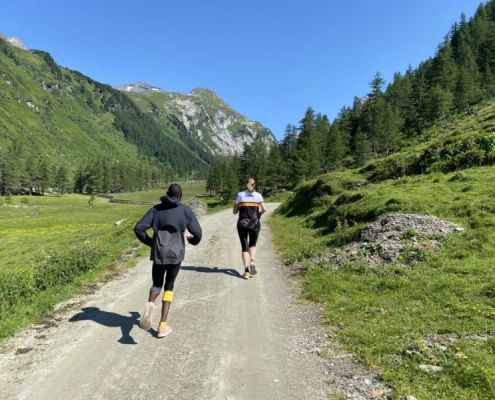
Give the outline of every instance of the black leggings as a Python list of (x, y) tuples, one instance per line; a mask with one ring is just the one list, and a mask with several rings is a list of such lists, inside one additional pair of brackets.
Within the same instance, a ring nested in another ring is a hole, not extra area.
[(244, 252), (248, 252), (250, 247), (252, 247), (256, 246), (260, 230), (260, 228), (249, 229), (240, 227), (238, 226), (237, 228), (241, 244), (242, 250)]
[[(179, 272), (181, 264), (173, 264), (161, 265), (153, 263), (152, 270), (153, 287), (161, 288), (164, 285), (164, 291), (173, 291), (174, 285), (175, 280)], [(164, 278), (166, 272), (165, 283), (164, 282)]]

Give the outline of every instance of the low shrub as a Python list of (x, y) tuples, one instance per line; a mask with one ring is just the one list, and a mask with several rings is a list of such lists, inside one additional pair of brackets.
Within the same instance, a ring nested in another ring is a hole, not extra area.
[(33, 284), (33, 280), (32, 271), (28, 269), (19, 269), (17, 270), (0, 270), (0, 312), (12, 309), (13, 306), (32, 297), (35, 291)]
[(100, 248), (93, 244), (85, 242), (82, 246), (70, 247), (63, 251), (50, 253), (40, 260), (39, 265), (34, 265), (31, 269), (25, 268), (16, 270), (0, 271), (0, 312), (10, 309), (16, 305), (31, 298), (38, 292), (46, 290), (56, 286), (71, 283), (81, 274), (94, 268), (100, 260), (103, 253)]
[(371, 163), (360, 171), (369, 174), (369, 180), (376, 182), (388, 179), (395, 179), (409, 175), (415, 175), (437, 171), (445, 173), (476, 166), (489, 165), (495, 163), (495, 134), (478, 133), (467, 137), (457, 138), (450, 138), (443, 141), (432, 144), (421, 153), (416, 155), (410, 154), (398, 153)]
[(413, 162), (414, 156), (406, 156), (401, 153), (376, 161), (372, 167), (371, 165), (362, 170), (365, 172), (371, 172), (369, 179), (374, 182), (389, 179), (397, 179), (410, 174), (410, 167)]
[(95, 267), (99, 260), (101, 253), (96, 246), (86, 243), (81, 246), (70, 248), (63, 252), (48, 255), (45, 260), (36, 270), (34, 274), (33, 285), (36, 290), (45, 290), (54, 286), (66, 284), (73, 282), (76, 277), (82, 273), (90, 270)]

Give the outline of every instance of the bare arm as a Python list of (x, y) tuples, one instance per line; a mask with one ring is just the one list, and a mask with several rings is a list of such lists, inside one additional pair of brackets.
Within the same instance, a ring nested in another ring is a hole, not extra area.
[(262, 202), (259, 204), (261, 209), (259, 216), (261, 217), (267, 210), (267, 208), (264, 202)]

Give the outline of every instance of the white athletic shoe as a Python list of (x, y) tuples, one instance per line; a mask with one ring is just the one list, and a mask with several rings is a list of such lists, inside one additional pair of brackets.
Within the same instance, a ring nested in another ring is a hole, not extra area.
[(157, 330), (157, 338), (163, 338), (167, 336), (172, 332), (172, 328), (168, 325), (163, 328), (158, 327)]
[(140, 327), (145, 330), (147, 330), (151, 329), (152, 321), (152, 315), (154, 308), (154, 303), (150, 302), (147, 302), (145, 306), (144, 311), (140, 319)]
[(250, 274), (252, 275), (256, 275), (257, 273), (256, 266), (254, 261), (251, 261), (250, 268)]

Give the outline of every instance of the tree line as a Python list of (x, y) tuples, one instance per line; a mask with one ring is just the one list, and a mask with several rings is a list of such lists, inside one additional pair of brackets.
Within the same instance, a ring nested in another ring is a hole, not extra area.
[(468, 22), (463, 14), (459, 22), (455, 23), (438, 48), (435, 56), (423, 62), (414, 70), (411, 66), (404, 74), (396, 73), (388, 86), (379, 72), (371, 80), (369, 93), (363, 97), (355, 97), (352, 106), (344, 106), (332, 122), (327, 116), (316, 112), (309, 106), (298, 126), (288, 124), (282, 141), (267, 148), (259, 137), (245, 148), (243, 154), (228, 160), (216, 160), (210, 170), (207, 187), (210, 191), (230, 194), (229, 185), (235, 181), (234, 174), (238, 188), (247, 176), (254, 176), (261, 187), (273, 189), (292, 188), (301, 181), (341, 167), (356, 167), (377, 156), (385, 156), (398, 150), (415, 137), (419, 136), (435, 122), (447, 126), (452, 116), (457, 113), (473, 113), (473, 105), (495, 98), (495, 0), (479, 6), (475, 14)]
[(61, 194), (73, 192), (84, 194), (113, 193), (132, 191), (138, 191), (160, 187), (175, 178), (174, 172), (167, 166), (147, 160), (131, 161), (108, 160), (104, 158), (94, 158), (80, 165), (73, 170), (67, 163), (61, 164), (52, 163), (48, 158), (41, 156), (21, 160), (17, 159), (12, 152), (0, 151), (0, 196), (16, 194), (43, 195), (48, 191)]

